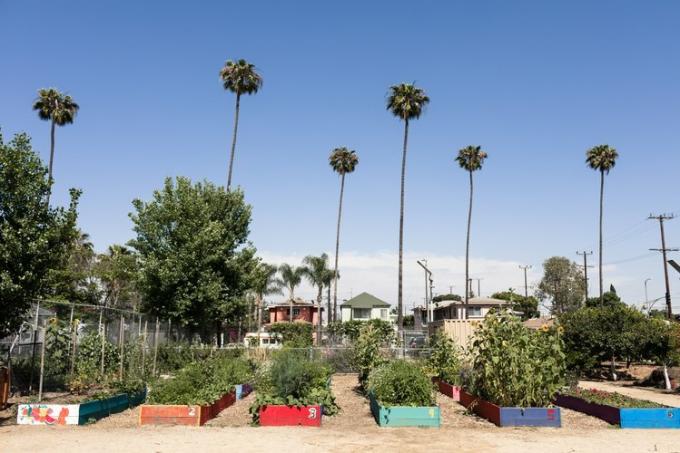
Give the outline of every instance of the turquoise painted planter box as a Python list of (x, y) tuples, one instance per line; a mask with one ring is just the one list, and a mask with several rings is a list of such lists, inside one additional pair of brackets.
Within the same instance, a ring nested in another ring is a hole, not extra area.
[(440, 409), (436, 406), (429, 407), (383, 406), (376, 400), (373, 394), (369, 394), (371, 411), (378, 425), (382, 427), (429, 427), (440, 428)]
[(78, 425), (83, 425), (88, 423), (128, 409), (140, 404), (146, 399), (146, 391), (137, 394), (133, 395), (123, 394), (116, 395), (106, 399), (89, 401), (85, 403), (81, 403), (79, 409)]

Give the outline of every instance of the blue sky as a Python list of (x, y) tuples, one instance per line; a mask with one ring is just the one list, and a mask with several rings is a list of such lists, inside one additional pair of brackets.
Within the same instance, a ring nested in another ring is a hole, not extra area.
[[(650, 276), (650, 299), (663, 296), (661, 258), (646, 249), (659, 246), (658, 227), (644, 218), (651, 212), (680, 212), (676, 177), (680, 163), (680, 4), (672, 1), (546, 2), (542, 1), (426, 2), (293, 2), (261, 1), (247, 6), (218, 2), (45, 2), (0, 0), (0, 125), (5, 136), (26, 130), (45, 159), (48, 153), (49, 128), (30, 108), (38, 88), (54, 86), (71, 94), (82, 107), (75, 124), (57, 130), (55, 203), (65, 203), (69, 186), (82, 188), (81, 223), (99, 250), (132, 238), (128, 214), (133, 197), (148, 199), (166, 176), (182, 175), (224, 183), (235, 100), (219, 84), (218, 72), (226, 59), (245, 58), (256, 64), (266, 81), (260, 93), (243, 99), (234, 177), (255, 209), (251, 238), (264, 257), (277, 261), (333, 250), (338, 181), (326, 162), (330, 150), (339, 145), (355, 149), (361, 158), (357, 171), (348, 177), (342, 243), (344, 266), (343, 297), (367, 289), (391, 302), (396, 299), (396, 258), (402, 125), (385, 111), (385, 98), (390, 84), (415, 81), (433, 100), (423, 116), (411, 128), (407, 175), (405, 250), (408, 254), (406, 290), (408, 303), (419, 301), (423, 282), (414, 257), (429, 257), (440, 264), (435, 268), (436, 292), (463, 286), (467, 177), (452, 160), (459, 147), (481, 144), (490, 156), (476, 180), (472, 246), (473, 274), (483, 279), (482, 293), (522, 284), (518, 263), (533, 265), (530, 281), (538, 281), (542, 260), (555, 254), (577, 259), (576, 250), (597, 249), (598, 175), (583, 164), (587, 148), (605, 142), (619, 149), (620, 161), (606, 180), (605, 258), (607, 283), (613, 283), (630, 303), (643, 300), (643, 280)], [(668, 244), (680, 245), (679, 218), (667, 224)], [(672, 273), (672, 283), (680, 308), (680, 281)]]

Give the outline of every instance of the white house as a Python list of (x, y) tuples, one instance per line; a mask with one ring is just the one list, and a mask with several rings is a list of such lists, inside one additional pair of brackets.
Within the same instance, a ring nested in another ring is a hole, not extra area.
[(364, 292), (355, 297), (344, 302), (340, 305), (341, 313), (341, 320), (344, 322), (354, 320), (361, 320), (380, 319), (386, 321), (390, 320), (389, 310), (391, 306), (387, 303), (368, 293)]
[(465, 305), (463, 301), (444, 301), (435, 303), (433, 313), (435, 321), (446, 319), (483, 319), (491, 309), (499, 309), (510, 306), (507, 301), (499, 299), (478, 297), (468, 299), (467, 316), (464, 316), (465, 310)]

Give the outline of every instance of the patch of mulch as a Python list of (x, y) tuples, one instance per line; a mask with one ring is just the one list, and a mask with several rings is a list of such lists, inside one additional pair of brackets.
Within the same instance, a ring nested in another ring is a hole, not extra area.
[(246, 398), (237, 401), (231, 406), (225, 409), (216, 417), (208, 421), (204, 426), (217, 427), (243, 427), (250, 426), (252, 422), (252, 417), (248, 410), (255, 400), (255, 393), (251, 392)]

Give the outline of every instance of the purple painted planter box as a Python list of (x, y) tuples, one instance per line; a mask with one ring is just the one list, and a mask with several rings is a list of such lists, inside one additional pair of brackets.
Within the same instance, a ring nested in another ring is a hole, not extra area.
[(596, 417), (614, 425), (620, 424), (620, 409), (616, 407), (589, 402), (577, 397), (562, 395), (557, 395), (555, 399), (555, 404), (559, 406), (574, 410), (580, 412)]

